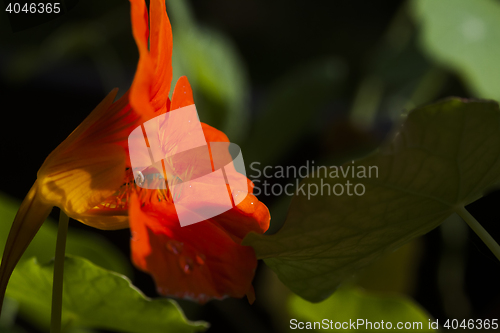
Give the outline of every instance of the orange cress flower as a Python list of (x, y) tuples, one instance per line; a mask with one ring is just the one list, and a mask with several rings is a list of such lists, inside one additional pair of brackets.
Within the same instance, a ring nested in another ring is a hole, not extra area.
[[(251, 283), (257, 263), (253, 248), (241, 246), (241, 241), (249, 231), (262, 233), (268, 229), (270, 217), (267, 208), (252, 195), (252, 183), (248, 180), (248, 196), (240, 203), (221, 215), (186, 227), (180, 227), (169, 190), (145, 190), (135, 185), (128, 155), (128, 136), (137, 126), (165, 112), (194, 104), (191, 89), (186, 78), (182, 76), (177, 83), (171, 102), (168, 97), (172, 75), (171, 61), (172, 51), (172, 33), (163, 0), (152, 0), (150, 6), (149, 25), (146, 6), (143, 0), (130, 0), (133, 35), (139, 50), (139, 60), (135, 77), (129, 92), (113, 103), (118, 90), (113, 90), (92, 112), (47, 158), (37, 173), (37, 179), (19, 208), (8, 237), (0, 268), (0, 310), (7, 284), (12, 271), (54, 205), (60, 207), (67, 215), (90, 226), (108, 230), (124, 228), (132, 226), (132, 259), (137, 267), (153, 275), (160, 294), (193, 299), (200, 302), (215, 298), (248, 296), (252, 302), (254, 295)], [(202, 128), (207, 142), (229, 142), (223, 133), (203, 123)]]
[[(37, 179), (23, 201), (11, 227), (4, 251), (0, 268), (0, 309), (8, 281), (15, 266), (42, 224), (54, 206), (60, 207), (68, 216), (96, 228), (112, 230), (128, 227), (127, 197), (124, 192), (119, 190), (129, 180), (128, 136), (136, 126), (158, 114), (166, 111), (172, 73), (171, 63), (172, 39), (170, 24), (167, 17), (158, 14), (151, 16), (151, 34), (143, 18), (147, 15), (145, 2), (141, 0), (131, 2), (132, 11), (133, 33), (141, 56), (131, 90), (114, 103), (118, 89), (113, 90), (92, 112), (47, 158), (37, 173)], [(159, 13), (164, 6), (156, 2), (152, 6), (153, 12)], [(151, 50), (147, 49), (149, 35)]]
[[(133, 263), (140, 269), (153, 275), (158, 291), (162, 295), (188, 299), (203, 303), (211, 299), (222, 299), (226, 297), (242, 297), (246, 295), (251, 303), (255, 297), (251, 284), (257, 264), (254, 250), (250, 247), (240, 245), (242, 240), (250, 231), (262, 233), (268, 229), (270, 218), (268, 208), (252, 195), (253, 185), (246, 177), (243, 184), (237, 182), (242, 176), (231, 166), (225, 166), (225, 177), (236, 181), (229, 181), (232, 191), (248, 193), (243, 200), (224, 213), (197, 223), (181, 227), (179, 219), (179, 209), (196, 212), (200, 205), (207, 204), (202, 199), (224, 194), (212, 179), (198, 178), (190, 183), (197, 190), (191, 189), (188, 193), (179, 191), (172, 193), (172, 188), (156, 189), (136, 188), (131, 197), (129, 212), (130, 226), (132, 235), (131, 246)], [(176, 85), (172, 98), (171, 109), (175, 110), (193, 104), (192, 92), (186, 78), (181, 78)], [(172, 163), (176, 168), (175, 176), (184, 179), (197, 170), (196, 156), (190, 156), (189, 163)], [(229, 142), (225, 134), (203, 123), (202, 127), (206, 142)], [(175, 149), (176, 139), (166, 150)], [(215, 157), (212, 149), (211, 162), (213, 166)], [(225, 160), (232, 159), (228, 152)], [(200, 198), (192, 200), (194, 195)], [(175, 206), (172, 197), (176, 197)], [(217, 205), (216, 200), (211, 205)]]

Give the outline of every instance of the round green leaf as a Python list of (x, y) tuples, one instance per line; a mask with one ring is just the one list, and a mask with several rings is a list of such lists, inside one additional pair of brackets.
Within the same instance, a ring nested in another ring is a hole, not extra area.
[[(202, 331), (208, 326), (205, 322), (188, 322), (175, 301), (163, 298), (151, 300), (147, 298), (138, 290), (134, 287), (126, 277), (99, 267), (82, 258), (68, 256), (65, 260), (62, 325), (65, 330), (76, 327), (91, 328), (100, 328), (122, 332), (137, 333), (193, 332)], [(7, 296), (17, 300), (20, 306), (20, 312), (42, 327), (48, 327), (50, 319), (53, 267), (53, 262), (41, 265), (33, 258), (18, 265), (14, 272), (10, 283), (7, 289)]]
[[(479, 198), (490, 187), (500, 182), (500, 111), (497, 103), (488, 101), (467, 101), (455, 98), (442, 101), (416, 110), (409, 114), (399, 132), (375, 153), (361, 160), (343, 165), (344, 170), (349, 170), (345, 178), (306, 178), (303, 182), (303, 191), (294, 196), (285, 224), (279, 232), (273, 235), (258, 235), (252, 232), (245, 239), (243, 244), (253, 246), (259, 258), (264, 258), (266, 263), (276, 272), (281, 281), (293, 291), (307, 300), (316, 302), (326, 299), (342, 281), (368, 265), (385, 253), (392, 251), (413, 239), (432, 230), (453, 213)], [(354, 185), (361, 184), (365, 189), (364, 195), (335, 195), (325, 189), (323, 195), (307, 196), (308, 190), (323, 189), (326, 183), (331, 188), (339, 183), (346, 185), (347, 181)], [(357, 172), (363, 168), (367, 178), (361, 178)], [(372, 175), (367, 177), (371, 167)], [(355, 168), (354, 176), (351, 168)]]

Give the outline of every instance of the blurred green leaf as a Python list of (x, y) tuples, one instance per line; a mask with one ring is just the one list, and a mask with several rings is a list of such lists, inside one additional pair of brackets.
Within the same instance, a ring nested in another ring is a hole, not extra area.
[[(81, 256), (104, 268), (129, 276), (131, 276), (131, 269), (129, 261), (115, 246), (105, 239), (94, 233), (88, 232), (81, 230), (76, 231), (70, 228), (68, 233), (66, 253)], [(57, 234), (57, 223), (49, 217), (42, 226), (23, 256), (23, 260), (35, 256), (39, 262), (45, 263), (54, 257)], [(4, 248), (7, 237), (20, 203), (4, 194), (0, 192), (0, 254), (3, 253)]]
[(246, 70), (241, 57), (230, 39), (216, 30), (198, 25), (192, 18), (191, 11), (186, 2), (178, 0), (167, 1), (167, 10), (172, 19), (172, 27), (174, 38), (172, 61), (173, 73), (173, 85), (180, 76), (187, 76), (193, 88), (194, 97), (201, 120), (225, 132), (232, 141), (238, 141), (245, 136), (249, 115), (248, 103), (250, 90)]
[[(180, 309), (174, 301), (164, 298), (152, 300), (147, 298), (134, 287), (126, 277), (101, 268), (82, 258), (74, 257), (66, 257), (65, 262), (63, 301), (62, 326), (66, 329), (73, 327), (100, 328), (133, 333), (191, 332), (202, 331), (207, 327), (207, 323), (187, 321)], [(19, 264), (14, 273), (7, 289), (7, 295), (17, 300), (20, 306), (20, 312), (42, 327), (47, 328), (50, 323), (50, 315), (53, 271), (53, 262), (41, 265), (34, 259)]]
[(500, 43), (500, 2), (493, 0), (416, 0), (412, 1), (414, 15), (422, 30), (422, 45), (425, 52), (440, 64), (461, 74), (472, 91), (480, 97), (500, 100), (500, 62)]
[[(397, 329), (398, 323), (411, 323), (412, 326), (416, 323), (421, 323), (421, 326), (413, 326), (415, 331), (424, 332), (434, 331), (428, 328), (430, 317), (421, 307), (409, 298), (398, 296), (379, 295), (364, 292), (360, 289), (349, 287), (351, 288), (341, 288), (332, 296), (323, 302), (318, 304), (314, 304), (304, 300), (295, 295), (291, 295), (288, 305), (291, 317), (301, 321), (319, 322), (322, 323), (323, 319), (328, 318), (334, 322), (345, 322), (356, 321), (360, 319), (365, 321), (358, 328), (358, 330), (365, 331), (380, 331), (365, 325), (368, 322), (374, 323), (383, 321), (385, 326), (390, 322), (392, 329)], [(342, 331), (351, 331), (350, 327)]]
[[(449, 99), (416, 110), (410, 113), (399, 132), (375, 153), (361, 160), (343, 165), (353, 167), (358, 172), (364, 168), (367, 174), (372, 166), (372, 178), (348, 174), (346, 178), (307, 178), (303, 181), (305, 194), (294, 195), (285, 225), (276, 235), (259, 235), (252, 233), (245, 238), (243, 243), (254, 247), (258, 257), (263, 259), (277, 274), (281, 281), (297, 294), (308, 300), (317, 302), (327, 298), (341, 282), (369, 264), (382, 255), (392, 251), (413, 239), (432, 230), (453, 213), (481, 197), (485, 190), (500, 182), (500, 111), (497, 103), (488, 101), (468, 101), (457, 99)], [(352, 184), (351, 193), (355, 184), (362, 184), (365, 189), (364, 195), (334, 195), (333, 193), (308, 197), (307, 192), (322, 188), (325, 183), (332, 187), (341, 183), (347, 189), (347, 180)]]
[(314, 130), (313, 122), (318, 119), (318, 116), (339, 91), (339, 85), (347, 74), (346, 66), (337, 58), (329, 57), (321, 59), (316, 59), (312, 62), (295, 69), (277, 82), (272, 88), (267, 101), (259, 112), (261, 116), (256, 119), (247, 145), (243, 149), (246, 161), (257, 161), (265, 165), (273, 164), (282, 156), (291, 152), (298, 143), (303, 135)]

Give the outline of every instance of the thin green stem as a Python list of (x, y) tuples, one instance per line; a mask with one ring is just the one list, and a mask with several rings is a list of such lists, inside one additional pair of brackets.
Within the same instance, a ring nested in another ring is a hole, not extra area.
[(462, 218), (471, 228), (481, 239), (487, 246), (491, 250), (498, 260), (500, 260), (500, 246), (472, 215), (463, 207), (461, 207), (456, 211)]
[(61, 333), (61, 327), (62, 302), (63, 292), (63, 283), (64, 265), (66, 241), (69, 219), (69, 218), (62, 209), (60, 212), (59, 223), (56, 246), (54, 269), (52, 295), (51, 320), (51, 326), (50, 333)]

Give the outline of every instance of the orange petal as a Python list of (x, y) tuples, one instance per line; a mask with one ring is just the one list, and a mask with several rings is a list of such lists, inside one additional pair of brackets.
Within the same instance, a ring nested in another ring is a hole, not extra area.
[(151, 94), (153, 106), (156, 110), (166, 111), (166, 106), (172, 79), (172, 32), (170, 22), (166, 13), (165, 0), (154, 0), (150, 2), (150, 55), (154, 64), (155, 72)]
[(151, 104), (151, 87), (154, 76), (154, 64), (148, 50), (148, 38), (149, 34), (147, 9), (144, 0), (130, 0), (131, 6), (131, 15), (133, 35), (139, 51), (139, 61), (137, 67), (135, 76), (130, 89), (130, 104), (135, 111), (143, 116), (143, 121), (154, 117), (155, 110)]
[(171, 59), (172, 53), (172, 35), (170, 23), (166, 13), (164, 1), (158, 0), (151, 1), (150, 6), (150, 23), (151, 27), (150, 42), (151, 53), (147, 45), (148, 20), (147, 11), (144, 1), (140, 0), (130, 0), (133, 32), (139, 51), (139, 60), (135, 77), (130, 90), (130, 103), (133, 109), (142, 116), (142, 121), (144, 122), (167, 110), (168, 97), (172, 75)]
[(0, 268), (0, 313), (6, 288), (10, 277), (16, 265), (30, 243), (49, 214), (52, 209), (52, 206), (43, 202), (40, 197), (39, 183), (36, 181), (24, 199), (16, 215), (8, 236), (4, 251)]
[[(100, 109), (97, 108), (90, 114), (88, 118), (84, 120), (77, 130), (82, 126), (89, 124), (85, 131), (78, 136), (77, 142), (72, 144), (85, 145), (90, 146), (111, 143), (117, 144), (126, 149), (128, 148), (128, 137), (133, 129), (139, 125), (140, 116), (133, 112), (132, 108), (128, 102), (129, 92), (126, 92), (119, 100), (113, 103), (100, 114), (96, 111)], [(106, 99), (114, 93), (112, 92)], [(95, 117), (92, 116), (96, 113)]]
[(102, 229), (118, 229), (128, 227), (128, 221), (124, 212), (98, 211), (86, 212), (113, 194), (123, 183), (125, 176), (125, 169), (131, 165), (127, 157), (128, 147), (128, 137), (130, 133), (136, 126), (140, 117), (133, 112), (128, 102), (128, 92), (117, 101), (113, 102), (117, 92), (115, 88), (89, 115), (46, 159), (37, 174), (41, 200), (53, 206), (61, 207), (69, 216), (86, 224)]
[[(229, 233), (233, 235), (240, 242), (251, 231), (261, 234), (265, 232), (269, 228), (270, 220), (270, 214), (268, 208), (254, 196), (249, 193), (245, 199), (236, 207), (213, 218), (217, 223)], [(254, 206), (251, 209), (247, 206)]]
[(230, 142), (227, 136), (221, 131), (207, 124), (203, 123), (201, 123), (204, 134), (207, 142)]
[(181, 76), (178, 80), (175, 86), (172, 98), (170, 110), (174, 110), (180, 108), (194, 104), (192, 89), (186, 76)]
[[(99, 223), (94, 224), (91, 220), (81, 218), (80, 216), (103, 201), (117, 191), (124, 181), (126, 153), (121, 146), (113, 144), (107, 144), (91, 147), (80, 147), (76, 150), (62, 151), (48, 163), (44, 163), (38, 174), (39, 189), (41, 197), (47, 204), (60, 207), (72, 218), (86, 222), (95, 227), (104, 227)], [(114, 224), (110, 229), (117, 229)], [(127, 227), (126, 223), (120, 227)]]
[(147, 50), (149, 35), (148, 14), (146, 5), (144, 0), (130, 0), (131, 6), (131, 12), (132, 30), (135, 41), (138, 46), (139, 50)]
[(210, 220), (205, 221), (184, 227), (180, 227), (173, 204), (165, 202), (158, 204), (141, 206), (140, 200), (134, 196), (131, 201), (130, 212), (130, 222), (132, 234), (131, 246), (133, 262), (138, 268), (153, 275), (159, 292), (163, 295), (189, 299), (204, 303), (212, 298), (221, 299), (228, 296), (241, 298), (247, 294), (251, 295), (251, 282), (253, 278), (257, 262), (253, 249), (239, 244), (224, 230)]
[(77, 215), (73, 218), (85, 224), (101, 230), (115, 230), (127, 228), (129, 227), (128, 211), (105, 211), (96, 209), (92, 209), (82, 214)]

